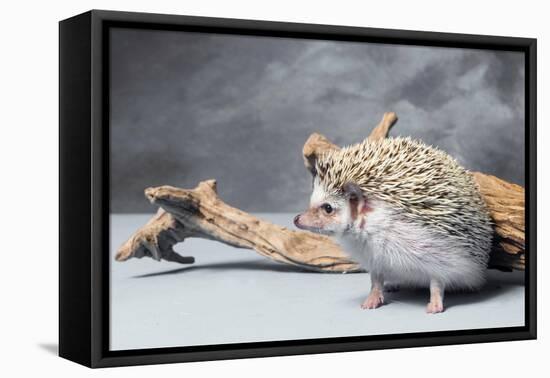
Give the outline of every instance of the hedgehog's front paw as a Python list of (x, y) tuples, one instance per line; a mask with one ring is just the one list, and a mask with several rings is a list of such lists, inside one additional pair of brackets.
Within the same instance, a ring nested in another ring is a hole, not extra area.
[(383, 305), (384, 303), (384, 298), (381, 292), (376, 290), (377, 291), (371, 291), (369, 295), (366, 300), (362, 303), (361, 308), (364, 309), (375, 309)]
[(443, 304), (441, 300), (433, 300), (435, 301), (430, 301), (427, 306), (426, 311), (427, 313), (434, 314), (443, 312), (444, 310)]

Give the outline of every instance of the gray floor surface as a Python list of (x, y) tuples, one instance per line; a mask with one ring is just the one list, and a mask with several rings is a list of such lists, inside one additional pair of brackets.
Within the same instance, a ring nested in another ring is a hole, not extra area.
[[(360, 305), (371, 287), (368, 273), (350, 274), (325, 274), (304, 272), (289, 266), (272, 262), (250, 250), (238, 249), (215, 242), (201, 239), (190, 239), (177, 245), (175, 249), (183, 255), (195, 256), (196, 262), (192, 265), (182, 265), (166, 262), (157, 262), (148, 258), (117, 262), (111, 259), (111, 350), (301, 339), (466, 329), (524, 326), (524, 273), (508, 273), (489, 271), (489, 282), (479, 293), (448, 293), (445, 298), (446, 310), (443, 314), (431, 315), (424, 313), (429, 291), (404, 289), (387, 294), (388, 304), (376, 310), (361, 310)], [(126, 239), (149, 219), (152, 215), (111, 215), (111, 256)], [(263, 218), (289, 227), (294, 214), (258, 214)]]

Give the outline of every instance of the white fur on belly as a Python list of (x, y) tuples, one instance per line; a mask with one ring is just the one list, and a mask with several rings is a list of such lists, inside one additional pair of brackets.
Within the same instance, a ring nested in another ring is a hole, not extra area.
[(374, 211), (367, 214), (366, 225), (362, 230), (355, 229), (336, 238), (345, 252), (369, 272), (382, 275), (385, 281), (413, 286), (429, 286), (430, 280), (435, 279), (444, 284), (446, 288), (464, 289), (474, 289), (480, 287), (484, 281), (489, 249), (487, 245), (487, 254), (479, 258), (479, 252), (471, 253), (471, 247), (451, 236), (445, 237), (419, 225), (415, 225), (402, 219), (398, 214), (379, 204)]

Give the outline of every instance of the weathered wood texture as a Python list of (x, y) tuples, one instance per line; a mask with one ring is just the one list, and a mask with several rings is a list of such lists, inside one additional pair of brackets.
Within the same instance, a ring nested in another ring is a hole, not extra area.
[(524, 188), (518, 185), (510, 183), (491, 175), (487, 175), (479, 172), (473, 172), (474, 177), (489, 209), (494, 223), (495, 231), (494, 247), (491, 255), (490, 266), (508, 270), (525, 270), (525, 193)]
[[(198, 237), (218, 241), (239, 248), (253, 249), (258, 253), (275, 261), (298, 266), (310, 271), (329, 272), (352, 272), (361, 270), (357, 264), (345, 257), (337, 244), (325, 236), (303, 231), (294, 231), (260, 219), (226, 204), (217, 196), (215, 180), (202, 181), (195, 189), (183, 189), (167, 186), (146, 189), (146, 196), (152, 203), (162, 207), (155, 217), (133, 235), (117, 252), (116, 260), (124, 261), (132, 257), (150, 257), (175, 261), (172, 246), (188, 237)], [(190, 260), (178, 262), (191, 263), (192, 258), (186, 258)]]
[[(117, 250), (116, 260), (123, 261), (133, 257), (148, 257), (183, 263), (194, 263), (194, 257), (183, 257), (174, 252), (173, 246), (189, 237), (198, 237), (218, 241), (235, 247), (252, 249), (261, 255), (276, 261), (297, 266), (309, 271), (326, 272), (360, 272), (360, 267), (346, 256), (332, 239), (325, 236), (303, 231), (295, 231), (267, 222), (226, 204), (217, 196), (215, 180), (202, 181), (195, 189), (183, 189), (166, 186), (146, 189), (146, 197), (161, 208), (155, 216)], [(507, 270), (524, 270), (525, 257), (524, 222), (524, 189), (517, 185), (508, 183), (496, 177), (475, 172), (474, 176), (486, 201), (494, 221), (496, 237), (490, 263), (491, 267)], [(320, 134), (314, 133), (308, 139), (303, 147), (304, 165), (312, 173), (316, 157), (328, 149), (340, 148)], [(397, 120), (395, 113), (386, 113), (379, 125), (374, 128), (369, 137), (374, 140), (386, 137), (390, 129)]]

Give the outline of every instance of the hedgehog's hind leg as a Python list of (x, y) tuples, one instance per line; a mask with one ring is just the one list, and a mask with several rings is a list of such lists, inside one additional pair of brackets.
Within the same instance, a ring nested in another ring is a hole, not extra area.
[(444, 311), (443, 301), (444, 293), (444, 284), (440, 280), (432, 278), (430, 282), (430, 301), (427, 306), (426, 311), (432, 314), (439, 313)]
[(374, 309), (379, 307), (384, 304), (384, 298), (383, 294), (384, 288), (384, 280), (382, 275), (371, 272), (371, 290), (366, 300), (362, 303), (361, 308), (366, 309)]

